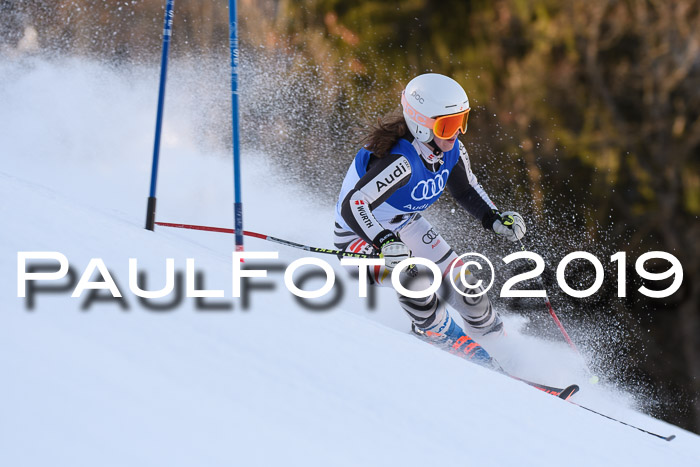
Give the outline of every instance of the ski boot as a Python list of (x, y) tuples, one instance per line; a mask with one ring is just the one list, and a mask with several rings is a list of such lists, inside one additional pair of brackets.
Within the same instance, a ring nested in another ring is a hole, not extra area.
[(450, 316), (445, 309), (445, 316), (443, 320), (426, 328), (421, 328), (412, 322), (411, 329), (413, 333), (422, 339), (447, 351), (478, 364), (498, 371), (502, 371), (500, 365), (490, 356), (486, 350), (465, 333), (462, 329)]

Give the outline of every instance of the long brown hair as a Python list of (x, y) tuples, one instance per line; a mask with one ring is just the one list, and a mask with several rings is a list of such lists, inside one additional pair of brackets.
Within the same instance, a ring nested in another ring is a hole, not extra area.
[(386, 156), (398, 140), (410, 134), (401, 109), (400, 108), (378, 119), (376, 125), (371, 125), (368, 133), (361, 141), (364, 147), (371, 151), (376, 156), (380, 158)]

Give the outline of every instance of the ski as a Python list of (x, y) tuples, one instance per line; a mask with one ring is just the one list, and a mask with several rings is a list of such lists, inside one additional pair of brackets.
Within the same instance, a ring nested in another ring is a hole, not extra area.
[(471, 350), (467, 352), (459, 351), (463, 346), (458, 341), (452, 342), (448, 341), (444, 342), (430, 340), (426, 334), (412, 324), (411, 333), (421, 340), (444, 350), (463, 359), (491, 369), (544, 392), (550, 394), (588, 411), (603, 417), (622, 424), (666, 441), (670, 441), (675, 439), (675, 435), (664, 436), (625, 422), (589, 408), (570, 400), (573, 395), (577, 393), (580, 389), (578, 385), (572, 384), (563, 388), (555, 387), (533, 382), (507, 373), (492, 359), (480, 363), (478, 359), (474, 358), (473, 346), (467, 346)]
[(579, 386), (575, 384), (572, 384), (564, 388), (560, 388), (541, 384), (530, 381), (505, 373), (512, 378), (522, 382), (542, 391), (568, 401), (571, 397), (579, 391)]
[(562, 399), (567, 401), (575, 394), (580, 390), (579, 386), (575, 384), (570, 385), (563, 389), (563, 391), (559, 393), (558, 397)]
[[(436, 341), (429, 339), (425, 332), (412, 325), (411, 333), (421, 340), (444, 350), (465, 360), (475, 363), (493, 370), (529, 385), (537, 389), (560, 398), (567, 401), (580, 389), (578, 385), (574, 384), (561, 388), (546, 385), (526, 380), (507, 373), (475, 342), (465, 335), (461, 338), (453, 342), (449, 340), (443, 341)], [(482, 349), (483, 354), (489, 359), (486, 361), (481, 361), (476, 356), (475, 349)]]

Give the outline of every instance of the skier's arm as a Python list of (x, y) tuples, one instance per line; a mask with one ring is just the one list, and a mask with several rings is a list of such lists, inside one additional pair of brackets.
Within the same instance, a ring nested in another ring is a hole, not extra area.
[(468, 153), (462, 143), (459, 141), (460, 157), (458, 162), (451, 172), (447, 182), (447, 188), (459, 204), (468, 212), (477, 219), (481, 221), (485, 229), (492, 230), (493, 223), (501, 217), (497, 214), (497, 208), (478, 181), (471, 169)]
[(381, 204), (398, 189), (407, 184), (411, 176), (411, 167), (405, 156), (393, 154), (381, 158), (371, 157), (367, 172), (357, 183), (344, 199), (341, 208), (341, 215), (349, 227), (362, 238), (379, 249), (385, 236), (390, 232), (380, 224), (371, 211)]

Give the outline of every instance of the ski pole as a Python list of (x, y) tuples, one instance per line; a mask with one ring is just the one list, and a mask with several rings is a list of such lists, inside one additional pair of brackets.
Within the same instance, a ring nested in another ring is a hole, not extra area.
[[(250, 231), (243, 231), (243, 235), (256, 238), (315, 253), (328, 254), (340, 257), (371, 258), (379, 258), (379, 255), (373, 254), (362, 254), (330, 249), (314, 247), (301, 244), (263, 234)], [(181, 224), (161, 222), (155, 222), (156, 225), (167, 227), (216, 232), (223, 233), (232, 234), (236, 233), (234, 229), (186, 224)]]
[(617, 422), (640, 431), (648, 434), (662, 439), (668, 441), (675, 439), (675, 435), (664, 436), (644, 429), (639, 427), (622, 421), (589, 408), (571, 401), (569, 402), (581, 408), (598, 415), (603, 417)]
[[(568, 334), (555, 312), (552, 306), (540, 275), (537, 276), (540, 288), (545, 292), (545, 303), (552, 318), (571, 348), (583, 359), (583, 356)], [(598, 382), (599, 380), (598, 376), (592, 374), (592, 373), (586, 364), (586, 370), (591, 377), (590, 382), (594, 384)], [(519, 239), (522, 251), (528, 251), (525, 247), (521, 239)]]
[[(552, 306), (548, 296), (545, 289), (543, 282), (540, 276), (537, 276), (540, 288), (545, 292), (545, 303), (551, 316), (560, 330), (565, 339), (573, 350), (577, 352), (580, 355), (579, 351), (569, 336), (567, 332), (558, 318)], [(518, 240), (520, 244), (522, 252), (528, 251), (525, 247), (521, 239)]]

